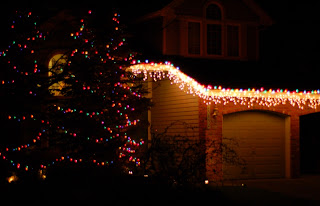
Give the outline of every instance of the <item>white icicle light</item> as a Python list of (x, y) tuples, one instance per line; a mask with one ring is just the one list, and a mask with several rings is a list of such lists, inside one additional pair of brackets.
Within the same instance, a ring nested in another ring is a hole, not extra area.
[(289, 103), (293, 106), (297, 106), (300, 110), (309, 107), (315, 110), (320, 104), (320, 91), (305, 92), (292, 92), (285, 90), (269, 90), (267, 91), (262, 88), (260, 89), (227, 89), (215, 86), (216, 87), (202, 85), (192, 78), (180, 71), (179, 68), (173, 66), (169, 61), (165, 63), (152, 63), (138, 64), (130, 66), (129, 69), (134, 75), (143, 75), (145, 81), (150, 77), (154, 81), (163, 80), (161, 79), (169, 78), (172, 84), (176, 84), (181, 90), (189, 94), (197, 95), (204, 100), (204, 103), (209, 104), (213, 103), (218, 104), (222, 103), (225, 104), (231, 103), (235, 104), (245, 105), (249, 108), (254, 105), (258, 105), (268, 107), (272, 107)]

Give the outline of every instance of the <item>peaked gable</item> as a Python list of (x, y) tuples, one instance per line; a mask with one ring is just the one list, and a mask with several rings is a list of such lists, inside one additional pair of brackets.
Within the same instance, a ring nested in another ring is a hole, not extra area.
[[(227, 5), (235, 7), (239, 7), (238, 11), (242, 10), (243, 12), (241, 15), (247, 16), (251, 14), (251, 16), (255, 15), (257, 18), (260, 24), (268, 26), (272, 25), (273, 21), (271, 17), (256, 3), (252, 0), (201, 0), (197, 1), (187, 0), (174, 0), (166, 6), (159, 10), (141, 17), (138, 21), (142, 21), (162, 16), (166, 16), (170, 14), (181, 14), (181, 11), (188, 15), (188, 10), (194, 12), (199, 14), (197, 15), (202, 15), (203, 11), (202, 7), (211, 3), (217, 3), (221, 5)], [(231, 16), (233, 15), (228, 15)]]
[(71, 14), (69, 10), (62, 10), (61, 12), (49, 19), (41, 25), (40, 29), (50, 33), (54, 33), (62, 31), (66, 32), (64, 31), (67, 29), (69, 29), (76, 28), (79, 24), (74, 16), (74, 15)]

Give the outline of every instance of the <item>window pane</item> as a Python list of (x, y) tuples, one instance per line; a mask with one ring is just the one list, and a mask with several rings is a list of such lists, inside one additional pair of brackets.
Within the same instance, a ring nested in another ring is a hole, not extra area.
[(221, 20), (221, 11), (219, 7), (220, 6), (214, 5), (216, 4), (212, 4), (208, 6), (206, 10), (206, 17), (207, 19), (216, 20)]
[(208, 24), (207, 27), (207, 52), (208, 54), (217, 55), (221, 55), (222, 53), (222, 26), (220, 25), (212, 24)]
[(189, 22), (188, 25), (188, 53), (191, 54), (200, 54), (200, 23), (196, 22)]
[[(55, 80), (56, 76), (62, 73), (63, 71), (64, 66), (67, 64), (67, 56), (66, 56), (63, 54), (57, 54), (50, 59), (48, 67), (49, 71), (48, 72), (48, 78), (49, 76), (51, 80)], [(62, 96), (61, 92), (60, 92), (66, 85), (64, 81), (59, 81), (55, 83), (54, 83), (49, 86), (49, 90), (52, 95), (55, 96)]]
[(239, 27), (237, 26), (227, 26), (227, 52), (228, 56), (239, 56)]

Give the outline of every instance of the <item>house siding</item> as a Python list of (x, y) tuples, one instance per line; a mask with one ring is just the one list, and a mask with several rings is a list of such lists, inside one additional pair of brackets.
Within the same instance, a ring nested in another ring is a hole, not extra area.
[(153, 131), (157, 133), (164, 132), (166, 128), (172, 124), (174, 124), (168, 129), (167, 134), (173, 136), (178, 135), (184, 138), (195, 140), (199, 140), (199, 108), (198, 104), (199, 98), (196, 96), (189, 95), (182, 91), (181, 91), (179, 87), (175, 85), (171, 85), (170, 80), (166, 79), (159, 82), (153, 82), (152, 99), (154, 105), (151, 110), (152, 117), (151, 118), (151, 126)]
[(174, 21), (167, 20), (167, 21), (164, 26), (165, 38), (165, 47), (163, 48), (164, 54), (169, 55), (178, 55), (180, 51), (180, 36), (181, 30), (180, 21), (178, 20), (172, 20)]
[(258, 40), (258, 34), (256, 26), (248, 26), (246, 32), (247, 30), (247, 39), (251, 41), (248, 41), (247, 44), (247, 52), (248, 60), (257, 60), (258, 58), (258, 53), (259, 53), (258, 49), (259, 49), (257, 45), (259, 43)]

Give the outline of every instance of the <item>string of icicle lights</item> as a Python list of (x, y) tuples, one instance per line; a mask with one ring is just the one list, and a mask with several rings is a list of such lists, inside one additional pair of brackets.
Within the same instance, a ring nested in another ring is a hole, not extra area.
[(264, 90), (264, 88), (256, 89), (227, 89), (220, 86), (206, 86), (202, 85), (192, 78), (183, 73), (179, 69), (169, 62), (161, 63), (149, 63), (147, 60), (146, 63), (138, 63), (131, 66), (129, 69), (134, 75), (143, 75), (145, 81), (150, 78), (156, 81), (169, 78), (172, 84), (178, 85), (181, 90), (189, 94), (196, 95), (203, 99), (204, 103), (209, 104), (223, 104), (225, 105), (229, 103), (245, 105), (249, 108), (258, 105), (268, 107), (272, 107), (280, 105), (284, 105), (288, 103), (295, 107), (302, 109), (309, 107), (315, 110), (320, 104), (320, 90), (307, 91), (299, 92), (298, 90), (292, 91), (279, 89), (275, 90)]

